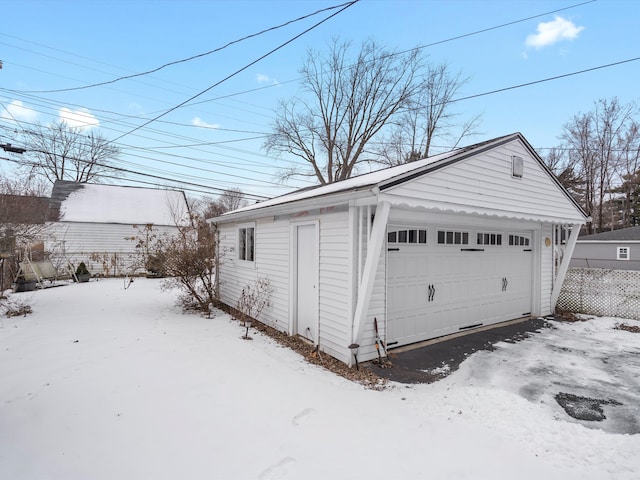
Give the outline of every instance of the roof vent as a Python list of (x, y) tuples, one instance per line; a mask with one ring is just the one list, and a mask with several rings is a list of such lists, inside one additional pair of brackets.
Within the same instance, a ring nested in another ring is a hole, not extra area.
[(512, 156), (512, 176), (518, 178), (522, 178), (523, 176), (524, 165), (523, 158), (519, 156)]

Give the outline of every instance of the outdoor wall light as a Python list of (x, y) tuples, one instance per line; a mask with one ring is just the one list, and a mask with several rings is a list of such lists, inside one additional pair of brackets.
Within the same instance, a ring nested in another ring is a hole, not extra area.
[(244, 336), (242, 338), (246, 340), (251, 340), (252, 338), (248, 336), (249, 328), (250, 328), (252, 324), (252, 320), (250, 319), (245, 319), (244, 322), (245, 328), (246, 326), (246, 331)]

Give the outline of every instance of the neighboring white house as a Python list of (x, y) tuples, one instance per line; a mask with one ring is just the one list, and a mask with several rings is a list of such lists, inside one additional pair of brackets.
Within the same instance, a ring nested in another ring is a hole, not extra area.
[[(517, 133), (414, 162), (358, 176), (336, 183), (298, 191), (230, 212), (210, 221), (218, 226), (220, 251), (219, 294), (222, 302), (234, 307), (244, 288), (263, 277), (268, 279), (272, 290), (269, 307), (262, 312), (260, 320), (292, 335), (301, 335), (319, 346), (320, 350), (352, 365), (353, 359), (349, 345), (359, 344), (358, 359), (369, 360), (376, 357), (374, 318), (379, 326), (379, 334), (390, 348), (517, 318), (550, 314), (554, 307), (580, 227), (588, 219), (521, 134)], [(566, 246), (560, 241), (570, 229)]]
[(187, 202), (183, 191), (109, 185), (93, 184), (64, 181), (55, 181), (47, 216), (49, 220), (46, 233), (45, 250), (51, 253), (52, 260), (60, 267), (69, 262), (76, 266), (83, 261), (93, 274), (112, 275), (124, 275), (135, 270), (144, 271), (140, 266), (140, 248), (136, 249), (136, 242), (127, 238), (142, 237), (148, 234), (157, 238), (177, 233), (178, 225), (183, 225), (189, 221)]
[(578, 237), (571, 261), (570, 267), (593, 268), (601, 268), (619, 270), (635, 270), (640, 271), (640, 226), (632, 227)]

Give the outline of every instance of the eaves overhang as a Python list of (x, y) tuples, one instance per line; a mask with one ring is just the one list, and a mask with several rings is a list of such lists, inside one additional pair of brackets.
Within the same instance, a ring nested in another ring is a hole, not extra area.
[(219, 224), (233, 223), (279, 215), (284, 215), (312, 209), (324, 208), (332, 206), (340, 205), (370, 197), (375, 197), (375, 185), (360, 188), (347, 190), (318, 196), (260, 207), (258, 204), (249, 209), (233, 211), (214, 218), (207, 219), (206, 221), (211, 224)]

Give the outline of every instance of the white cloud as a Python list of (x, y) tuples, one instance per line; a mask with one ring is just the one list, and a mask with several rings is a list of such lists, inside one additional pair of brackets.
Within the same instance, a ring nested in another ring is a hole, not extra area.
[(276, 79), (272, 78), (267, 75), (261, 74), (257, 74), (256, 77), (257, 82), (261, 84), (265, 84), (270, 83), (274, 85), (279, 85), (279, 81)]
[(220, 127), (220, 125), (218, 124), (210, 124), (202, 120), (198, 117), (196, 117), (192, 119), (192, 125), (205, 128), (216, 129)]
[(68, 126), (81, 129), (81, 130), (90, 129), (98, 126), (100, 122), (94, 115), (92, 115), (88, 109), (83, 108), (73, 111), (64, 107), (59, 110), (59, 120), (66, 123)]
[(4, 120), (14, 121), (18, 121), (35, 122), (39, 114), (36, 111), (24, 106), (23, 102), (18, 100), (14, 100), (0, 113), (0, 117)]
[(577, 38), (579, 33), (586, 27), (581, 26), (577, 26), (572, 22), (556, 15), (555, 20), (548, 22), (542, 22), (538, 24), (537, 33), (527, 36), (526, 41), (526, 45), (537, 49), (552, 45), (563, 40), (573, 40)]

